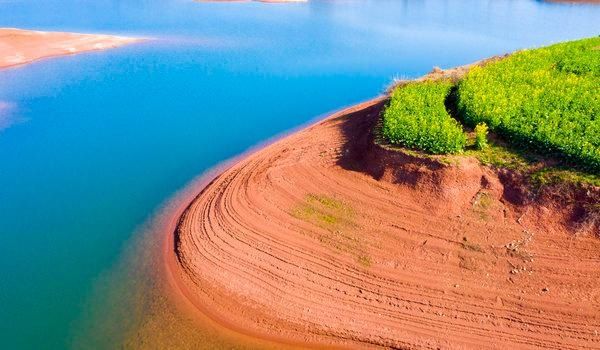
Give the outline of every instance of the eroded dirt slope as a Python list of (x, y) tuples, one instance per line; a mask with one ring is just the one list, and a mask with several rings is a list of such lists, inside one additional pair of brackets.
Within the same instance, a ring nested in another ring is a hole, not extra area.
[(467, 158), (448, 165), (388, 151), (374, 145), (370, 132), (382, 105), (382, 100), (376, 100), (342, 112), (264, 148), (232, 166), (203, 190), (183, 215), (175, 235), (176, 276), (199, 312), (205, 313), (226, 326), (251, 335), (283, 341), (358, 347), (429, 348), (542, 348), (565, 349), (600, 348), (600, 241), (591, 235), (576, 235), (559, 224), (562, 216), (554, 207), (517, 207), (505, 199), (510, 193), (494, 172)]

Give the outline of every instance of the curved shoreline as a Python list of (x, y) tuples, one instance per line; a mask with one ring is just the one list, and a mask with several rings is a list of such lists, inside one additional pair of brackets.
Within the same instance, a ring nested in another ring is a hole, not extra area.
[(166, 288), (179, 309), (196, 318), (201, 327), (208, 321), (219, 327), (223, 333), (242, 342), (250, 340), (254, 342), (261, 339), (267, 342), (263, 344), (266, 348), (274, 346), (278, 348), (294, 349), (298, 348), (327, 349), (345, 348), (329, 344), (325, 346), (319, 342), (309, 343), (280, 336), (267, 336), (259, 332), (252, 332), (212, 312), (196, 301), (191, 290), (186, 285), (180, 276), (181, 268), (175, 248), (176, 232), (180, 224), (182, 216), (187, 212), (194, 202), (213, 183), (228, 170), (248, 158), (257, 154), (266, 148), (291, 136), (295, 133), (315, 126), (328, 120), (386, 100), (387, 96), (383, 95), (354, 105), (343, 108), (335, 112), (324, 115), (256, 145), (241, 154), (223, 162), (210, 169), (193, 181), (191, 185), (186, 186), (182, 198), (176, 200), (177, 208), (171, 211), (171, 217), (165, 230), (166, 234), (162, 246)]
[[(225, 328), (244, 335), (292, 345), (375, 347), (486, 347), (492, 340), (506, 346), (585, 348), (600, 341), (593, 329), (600, 326), (600, 318), (594, 311), (600, 302), (599, 290), (587, 276), (600, 266), (600, 261), (592, 253), (600, 248), (598, 239), (581, 237), (569, 243), (567, 234), (555, 224), (557, 219), (537, 209), (524, 213), (501, 201), (504, 188), (494, 173), (467, 159), (455, 167), (420, 161), (377, 148), (365, 149), (372, 141), (364, 139), (367, 124), (373, 121), (369, 111), (386, 97), (342, 110), (239, 159), (205, 184), (168, 232), (164, 250), (170, 279), (189, 311), (204, 314)], [(485, 208), (475, 207), (484, 192), (488, 201)], [(516, 244), (527, 248), (515, 255), (511, 248)], [(565, 258), (573, 265), (559, 266)], [(327, 218), (323, 222), (314, 213)]]

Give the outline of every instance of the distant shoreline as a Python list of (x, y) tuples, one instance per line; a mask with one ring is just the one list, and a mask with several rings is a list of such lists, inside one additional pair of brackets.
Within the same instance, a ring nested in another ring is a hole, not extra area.
[(308, 0), (193, 0), (196, 2), (254, 2), (273, 3), (299, 3), (308, 2)]
[(589, 4), (600, 5), (600, 0), (545, 0), (546, 2), (555, 3), (575, 4)]
[(134, 38), (110, 35), (73, 33), (63, 32), (51, 32), (19, 29), (15, 28), (0, 28), (0, 69), (15, 67), (25, 65), (40, 60), (55, 57), (77, 54), (86, 52), (110, 49), (147, 40), (142, 38)]

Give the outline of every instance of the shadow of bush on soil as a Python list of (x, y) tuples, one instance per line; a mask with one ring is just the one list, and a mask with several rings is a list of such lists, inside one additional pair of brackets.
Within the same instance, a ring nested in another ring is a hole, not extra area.
[[(429, 182), (434, 190), (444, 184), (444, 171), (457, 165), (451, 162), (446, 162), (443, 157), (433, 157), (388, 145), (380, 137), (378, 131), (381, 113), (389, 100), (385, 99), (365, 108), (339, 117), (340, 127), (344, 140), (337, 165), (344, 169), (365, 174), (378, 181), (384, 180), (399, 185), (404, 185), (413, 188)], [(564, 182), (536, 183), (532, 178), (532, 174), (518, 170), (481, 164), (495, 174), (502, 186), (501, 202), (512, 205), (517, 212), (524, 212), (528, 206), (544, 207), (559, 213), (563, 218), (563, 224), (571, 232), (588, 232), (600, 236), (600, 187), (591, 185)]]
[[(422, 180), (423, 172), (418, 170), (426, 168), (431, 171), (441, 170), (445, 165), (439, 162), (423, 157), (413, 156), (407, 153), (390, 151), (379, 146), (376, 141), (375, 129), (380, 118), (380, 114), (389, 100), (386, 99), (367, 108), (349, 114), (345, 116), (340, 128), (345, 140), (340, 157), (337, 164), (347, 170), (364, 173), (380, 181), (386, 172), (391, 172), (393, 176), (392, 183), (415, 186)], [(405, 169), (402, 165), (411, 164), (413, 169)]]

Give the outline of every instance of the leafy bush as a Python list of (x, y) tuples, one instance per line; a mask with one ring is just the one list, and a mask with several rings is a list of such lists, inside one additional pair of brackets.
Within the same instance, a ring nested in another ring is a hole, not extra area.
[(458, 111), (465, 122), (472, 126), (485, 121), (489, 128), (515, 145), (541, 152), (554, 154), (596, 172), (600, 169), (600, 37), (593, 38), (558, 44), (543, 48), (519, 52), (507, 58), (485, 66), (473, 68), (459, 84), (458, 91)]
[(573, 73), (578, 75), (587, 74), (600, 75), (600, 47), (592, 47), (592, 49), (584, 50), (574, 55), (566, 55), (559, 60), (556, 65), (557, 69), (563, 72)]
[(409, 84), (395, 89), (392, 94), (390, 102), (383, 114), (383, 134), (391, 143), (418, 149), (435, 154), (451, 154), (463, 151), (466, 142), (466, 138), (459, 122), (452, 118), (448, 113), (445, 106), (445, 101), (453, 85), (448, 81), (439, 81), (433, 82), (429, 81)]
[(483, 150), (487, 148), (488, 146), (488, 139), (487, 141), (488, 129), (487, 124), (483, 122), (476, 125), (475, 130), (475, 147), (479, 150)]

